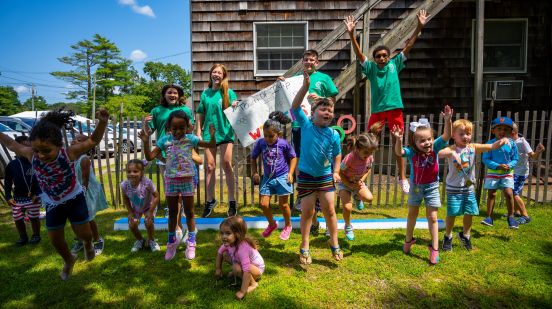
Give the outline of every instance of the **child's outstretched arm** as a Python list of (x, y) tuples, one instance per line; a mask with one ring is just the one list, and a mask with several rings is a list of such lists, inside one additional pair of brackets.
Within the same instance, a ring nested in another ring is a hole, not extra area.
[(310, 78), (309, 74), (305, 71), (303, 71), (303, 76), (304, 78), (302, 86), (299, 90), (293, 101), (291, 108), (293, 110), (300, 108), (301, 103), (302, 103), (304, 98), (308, 91), (310, 84)]
[(106, 109), (102, 108), (96, 112), (96, 117), (99, 121), (95, 129), (90, 137), (82, 142), (72, 145), (67, 148), (67, 152), (70, 159), (75, 160), (81, 155), (89, 151), (101, 142), (104, 136), (104, 133), (108, 123), (109, 118), (109, 114)]
[(509, 143), (509, 139), (507, 138), (503, 138), (499, 140), (498, 140), (491, 144), (471, 144), (475, 149), (476, 154), (484, 153), (489, 151), (498, 149), (504, 145)]
[(146, 160), (150, 161), (157, 157), (157, 156), (161, 154), (161, 149), (157, 148), (159, 147), (154, 147), (153, 151), (150, 148), (150, 136), (147, 131), (148, 130), (141, 130), (139, 133), (139, 137), (142, 141), (143, 149)]
[(417, 14), (418, 22), (417, 27), (410, 38), (408, 40), (406, 45), (402, 52), (406, 57), (414, 44), (421, 31), (427, 22), (427, 20), (429, 16), (425, 10), (420, 10)]
[[(365, 62), (367, 57), (363, 54), (361, 50), (358, 42), (356, 39), (355, 33), (355, 29), (357, 22), (354, 17), (355, 16), (350, 15), (350, 16), (345, 17), (344, 22), (346, 26), (353, 49), (357, 58), (361, 63)], [(365, 20), (364, 22), (370, 22)]]
[(445, 121), (444, 127), (444, 131), (441, 137), (444, 141), (448, 141), (451, 137), (452, 127), (452, 121), (451, 121), (453, 113), (453, 109), (450, 106), (446, 105), (441, 113)]
[(210, 124), (209, 127), (210, 141), (208, 142), (201, 140), (198, 142), (198, 146), (206, 148), (215, 148), (216, 146), (216, 140), (215, 136), (216, 130), (215, 126), (212, 124)]
[(403, 131), (396, 125), (394, 125), (392, 129), (391, 133), (395, 140), (394, 151), (397, 156), (401, 156), (402, 157), (404, 155), (403, 144), (402, 145)]
[(528, 154), (530, 158), (534, 160), (537, 159), (541, 152), (542, 153), (545, 149), (545, 148), (542, 143), (539, 143), (536, 148), (534, 152), (531, 152)]
[(27, 158), (30, 162), (32, 160), (33, 152), (32, 148), (21, 144), (16, 142), (15, 140), (8, 136), (3, 133), (0, 132), (0, 143), (6, 146), (9, 150), (13, 151), (16, 155)]

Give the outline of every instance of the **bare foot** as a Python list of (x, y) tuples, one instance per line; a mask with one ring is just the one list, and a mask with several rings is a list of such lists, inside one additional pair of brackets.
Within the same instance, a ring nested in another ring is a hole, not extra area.
[(68, 279), (71, 274), (75, 263), (76, 263), (77, 257), (76, 255), (72, 254), (71, 253), (72, 261), (68, 263), (64, 263), (64, 265), (60, 274), (61, 279), (64, 281)]
[(258, 283), (256, 281), (252, 281), (250, 285), (247, 289), (247, 293), (249, 293), (256, 289), (258, 287)]

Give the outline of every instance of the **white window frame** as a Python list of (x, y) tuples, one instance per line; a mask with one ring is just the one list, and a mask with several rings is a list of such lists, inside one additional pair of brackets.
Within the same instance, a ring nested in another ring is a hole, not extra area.
[[(520, 21), (524, 22), (525, 30), (525, 35), (523, 44), (526, 45), (521, 49), (524, 49), (524, 53), (522, 61), (523, 63), (523, 68), (518, 70), (506, 69), (499, 69), (495, 67), (491, 68), (485, 68), (485, 63), (483, 63), (483, 73), (503, 74), (520, 73), (527, 73), (527, 61), (528, 39), (528, 18), (497, 18), (495, 19), (485, 19), (484, 22), (490, 21), (493, 22), (516, 22)], [(471, 55), (471, 74), (475, 73), (475, 42), (476, 20), (472, 18)]]
[(284, 74), (287, 70), (276, 71), (272, 71), (266, 72), (268, 71), (259, 72), (258, 68), (257, 43), (257, 25), (276, 24), (301, 24), (305, 25), (304, 29), (305, 33), (305, 49), (308, 49), (308, 41), (309, 43), (308, 34), (308, 21), (279, 21), (277, 22), (253, 22), (253, 40), (254, 62), (254, 76), (262, 77), (267, 76), (267, 77), (276, 76), (280, 76)]

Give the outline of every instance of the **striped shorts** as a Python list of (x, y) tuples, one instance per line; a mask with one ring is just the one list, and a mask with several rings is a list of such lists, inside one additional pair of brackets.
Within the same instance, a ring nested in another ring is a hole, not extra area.
[(40, 202), (34, 203), (31, 198), (14, 198), (15, 202), (15, 205), (12, 205), (12, 216), (15, 221), (20, 220), (24, 218), (24, 214), (25, 212), (29, 219), (35, 219), (39, 218), (40, 209), (41, 205)]
[(164, 177), (164, 191), (166, 196), (194, 196), (194, 190), (193, 177), (177, 177), (173, 178), (169, 177)]
[(318, 191), (322, 191), (331, 192), (335, 191), (334, 183), (333, 178), (333, 174), (329, 174), (318, 177), (315, 177), (308, 174), (300, 171), (298, 176), (297, 183), (297, 189), (299, 198), (302, 198)]

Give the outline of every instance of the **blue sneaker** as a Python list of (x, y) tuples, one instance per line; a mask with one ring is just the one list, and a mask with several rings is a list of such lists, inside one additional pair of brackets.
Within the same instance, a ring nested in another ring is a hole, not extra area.
[(519, 224), (518, 223), (514, 218), (515, 217), (508, 217), (508, 225), (510, 229), (517, 229), (519, 228)]
[(526, 224), (530, 222), (531, 222), (532, 219), (530, 217), (526, 216), (521, 216), (517, 221), (519, 225), (524, 224)]
[(492, 228), (493, 224), (493, 219), (490, 217), (486, 217), (485, 219), (480, 222), (482, 224), (487, 226), (491, 226)]
[(346, 238), (350, 241), (353, 241), (355, 237), (352, 225), (346, 225), (344, 229), (345, 230), (345, 234)]
[(362, 200), (358, 200), (357, 202), (356, 200), (356, 206), (357, 210), (361, 211), (362, 210), (366, 207), (365, 206)]

